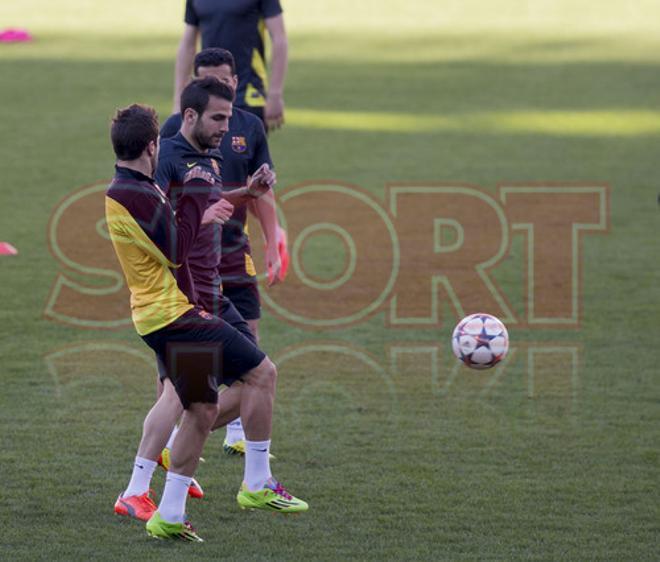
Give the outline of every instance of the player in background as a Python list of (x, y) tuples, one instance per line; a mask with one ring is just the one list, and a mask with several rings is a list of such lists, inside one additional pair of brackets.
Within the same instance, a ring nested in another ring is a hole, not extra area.
[[(179, 102), (180, 94), (190, 78), (200, 33), (202, 49), (219, 46), (231, 52), (235, 56), (239, 85), (235, 106), (256, 114), (264, 123), (267, 129), (277, 129), (284, 123), (284, 88), (288, 59), (288, 44), (280, 0), (186, 0), (183, 35), (176, 55), (173, 113), (180, 112)], [(272, 48), (270, 81), (266, 70), (265, 51), (265, 30), (270, 36)]]
[[(215, 178), (201, 166), (193, 166), (185, 177), (177, 201), (176, 217), (168, 199), (153, 180), (158, 150), (158, 122), (152, 109), (136, 105), (117, 112), (111, 127), (112, 144), (117, 158), (116, 175), (106, 193), (106, 219), (111, 239), (131, 293), (132, 318), (138, 333), (155, 352), (166, 373), (165, 387), (173, 388), (184, 410), (179, 434), (174, 442), (170, 469), (158, 511), (146, 492), (142, 498), (121, 496), (129, 515), (141, 518), (151, 514), (147, 524), (147, 532), (154, 537), (202, 540), (184, 519), (186, 497), (204, 443), (209, 432), (221, 418), (222, 412), (218, 407), (218, 385), (243, 380), (238, 407), (244, 416), (247, 438), (245, 479), (236, 499), (242, 507), (280, 511), (305, 511), (308, 504), (291, 496), (271, 476), (268, 456), (276, 375), (275, 366), (247, 337), (221, 319), (214, 317), (195, 304), (195, 297), (187, 257), (198, 231)], [(136, 460), (134, 473), (153, 473), (155, 459), (176, 420), (164, 392), (145, 420), (143, 437)], [(212, 79), (203, 113), (187, 107), (184, 115), (193, 127), (199, 119), (212, 129), (212, 136), (221, 137), (227, 129), (233, 94), (228, 88), (223, 91), (217, 81)], [(241, 196), (257, 196), (267, 190), (272, 178), (261, 168)], [(141, 457), (148, 428), (158, 428), (161, 441), (148, 443), (152, 451), (151, 458)], [(231, 394), (232, 387), (222, 395)]]
[[(283, 278), (285, 272), (280, 254), (283, 244), (273, 192), (269, 191), (262, 197), (246, 205), (237, 205), (230, 220), (223, 225), (221, 238), (222, 254), (218, 274), (213, 282), (205, 281), (206, 285), (212, 284), (217, 296), (222, 292), (232, 303), (246, 321), (258, 342), (258, 325), (261, 314), (257, 278), (246, 227), (248, 206), (260, 221), (266, 244), (266, 268), (269, 274), (269, 285), (274, 284)], [(246, 185), (250, 176), (264, 163), (272, 167), (267, 138), (262, 123), (251, 113), (234, 107), (228, 130), (220, 145), (220, 152), (222, 156), (222, 182), (224, 190), (232, 190)], [(198, 53), (194, 60), (194, 78), (213, 77), (235, 89), (238, 83), (233, 56), (228, 50), (217, 48), (209, 48)], [(228, 454), (244, 454), (244, 434), (241, 422), (239, 418), (228, 424), (223, 449)], [(169, 117), (161, 129), (161, 140), (178, 135), (182, 122), (181, 113), (176, 113)], [(161, 171), (158, 178), (160, 186), (166, 187), (170, 180), (161, 160)], [(196, 275), (197, 269), (193, 260), (191, 267), (195, 284), (200, 285)]]

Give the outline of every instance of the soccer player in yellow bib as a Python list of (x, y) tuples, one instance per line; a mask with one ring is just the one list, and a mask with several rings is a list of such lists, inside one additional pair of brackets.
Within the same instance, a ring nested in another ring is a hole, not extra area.
[[(111, 127), (111, 139), (117, 160), (115, 176), (106, 193), (106, 219), (111, 239), (131, 294), (132, 319), (137, 332), (156, 355), (166, 372), (164, 384), (175, 391), (184, 409), (179, 431), (173, 445), (170, 466), (163, 495), (157, 509), (142, 498), (140, 519), (149, 515), (147, 533), (155, 538), (175, 538), (192, 541), (202, 540), (185, 518), (185, 506), (189, 488), (205, 441), (221, 414), (218, 405), (218, 386), (241, 380), (240, 409), (246, 433), (245, 477), (236, 499), (241, 507), (285, 512), (307, 510), (307, 503), (289, 494), (270, 472), (269, 451), (277, 369), (264, 353), (238, 330), (197, 305), (187, 258), (198, 232), (214, 182), (213, 175), (196, 165), (186, 174), (177, 201), (176, 216), (170, 202), (153, 179), (158, 156), (158, 122), (153, 109), (135, 105), (117, 112)], [(189, 97), (197, 102), (184, 108), (184, 116), (192, 123), (200, 119), (220, 137), (226, 132), (232, 107), (233, 91), (215, 80), (211, 80), (202, 88), (207, 96), (202, 110), (191, 108), (200, 103), (198, 91)], [(257, 196), (269, 188), (269, 175), (263, 170), (254, 175), (244, 195)], [(147, 417), (173, 416), (164, 392)], [(133, 476), (143, 471), (153, 473), (155, 459), (141, 456), (138, 449)], [(154, 452), (163, 448), (171, 427), (161, 437), (162, 443), (150, 444)], [(138, 498), (118, 497), (134, 510)], [(194, 82), (187, 87), (193, 89), (200, 87)]]

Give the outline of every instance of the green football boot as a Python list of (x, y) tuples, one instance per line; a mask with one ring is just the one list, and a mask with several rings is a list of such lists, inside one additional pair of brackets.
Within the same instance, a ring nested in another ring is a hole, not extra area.
[(308, 504), (304, 501), (289, 494), (283, 486), (278, 482), (271, 478), (262, 489), (255, 491), (249, 491), (244, 481), (237, 495), (237, 501), (242, 509), (258, 509), (276, 512), (287, 513), (296, 513), (303, 512), (308, 510)]
[(177, 539), (192, 542), (205, 542), (196, 532), (189, 522), (179, 523), (171, 523), (163, 520), (159, 513), (156, 511), (146, 524), (147, 534), (153, 538), (162, 539)]

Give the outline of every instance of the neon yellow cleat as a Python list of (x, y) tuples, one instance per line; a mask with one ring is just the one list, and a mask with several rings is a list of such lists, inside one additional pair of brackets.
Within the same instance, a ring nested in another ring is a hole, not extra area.
[(243, 440), (238, 441), (230, 445), (225, 437), (223, 444), (223, 451), (228, 455), (232, 456), (237, 455), (244, 456), (245, 452), (245, 441)]
[(307, 511), (309, 506), (306, 502), (289, 494), (283, 486), (278, 482), (271, 478), (264, 488), (255, 492), (249, 491), (244, 481), (237, 495), (237, 501), (242, 509), (260, 509), (277, 512), (288, 513), (294, 513)]
[(159, 513), (156, 511), (146, 524), (147, 534), (153, 538), (162, 539), (177, 539), (192, 542), (205, 542), (196, 532), (189, 522), (179, 523), (171, 523), (163, 520)]
[[(245, 456), (245, 441), (243, 440), (238, 441), (230, 445), (225, 437), (223, 444), (223, 450), (227, 455), (232, 456)], [(277, 458), (269, 452), (269, 460), (274, 460)]]

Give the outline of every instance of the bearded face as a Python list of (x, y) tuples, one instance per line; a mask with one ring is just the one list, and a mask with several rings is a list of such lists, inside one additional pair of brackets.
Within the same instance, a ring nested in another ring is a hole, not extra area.
[(232, 113), (232, 103), (227, 100), (213, 96), (210, 96), (208, 104), (204, 112), (198, 116), (192, 128), (191, 135), (194, 142), (203, 150), (215, 149), (219, 146), (225, 134), (228, 130), (228, 123)]

